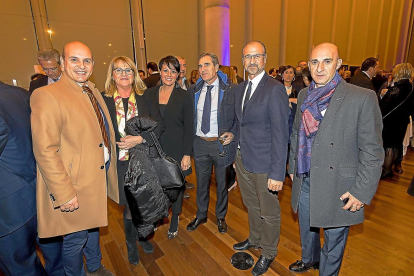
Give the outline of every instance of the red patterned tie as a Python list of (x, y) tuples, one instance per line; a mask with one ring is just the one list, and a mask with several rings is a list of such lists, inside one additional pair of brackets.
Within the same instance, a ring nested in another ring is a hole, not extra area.
[(105, 125), (102, 114), (99, 108), (98, 103), (90, 88), (86, 86), (82, 86), (83, 91), (88, 95), (93, 107), (97, 117), (101, 131), (102, 137), (106, 148), (108, 149), (109, 153), (111, 152), (111, 148), (109, 142), (108, 134), (106, 130)]

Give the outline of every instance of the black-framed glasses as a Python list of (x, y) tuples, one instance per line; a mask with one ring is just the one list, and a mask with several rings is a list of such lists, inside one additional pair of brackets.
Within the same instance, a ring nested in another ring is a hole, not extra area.
[(253, 59), (257, 60), (258, 59), (261, 57), (267, 56), (264, 54), (256, 54), (254, 55), (245, 55), (243, 58), (244, 60), (249, 61)]
[(134, 71), (130, 68), (124, 68), (126, 69), (120, 68), (116, 68), (112, 71), (116, 72), (114, 73), (121, 76), (124, 71), (126, 75), (132, 75)]

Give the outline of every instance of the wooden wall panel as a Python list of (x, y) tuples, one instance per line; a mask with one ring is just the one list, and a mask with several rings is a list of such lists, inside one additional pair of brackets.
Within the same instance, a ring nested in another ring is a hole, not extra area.
[(330, 0), (318, 0), (315, 4), (315, 13), (313, 14), (314, 18), (314, 29), (312, 41), (312, 46), (315, 46), (321, 43), (328, 42), (332, 42), (331, 38), (333, 18), (333, 5), (334, 1)]
[(334, 38), (332, 42), (338, 46), (340, 52), (340, 56), (343, 60), (344, 63), (348, 62), (346, 56), (346, 50), (348, 46), (349, 36), (349, 29), (351, 22), (351, 11), (352, 1), (343, 1), (339, 0), (337, 6), (337, 14), (335, 26), (335, 34)]

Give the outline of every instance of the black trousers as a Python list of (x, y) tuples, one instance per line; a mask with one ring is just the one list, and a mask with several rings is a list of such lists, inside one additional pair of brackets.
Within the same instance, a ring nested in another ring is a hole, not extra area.
[(196, 200), (197, 204), (197, 212), (196, 217), (199, 219), (203, 219), (207, 217), (210, 189), (210, 181), (213, 165), (215, 171), (215, 175), (217, 186), (217, 199), (215, 211), (217, 219), (225, 218), (228, 206), (228, 191), (226, 185), (226, 167), (223, 165), (219, 165), (218, 161), (219, 155), (219, 147), (217, 141), (206, 141), (198, 137), (196, 137), (193, 144), (195, 165), (197, 184), (197, 196)]

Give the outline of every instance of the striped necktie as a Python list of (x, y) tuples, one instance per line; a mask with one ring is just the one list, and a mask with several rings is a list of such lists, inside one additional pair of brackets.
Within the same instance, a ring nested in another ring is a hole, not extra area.
[(109, 153), (111, 152), (111, 147), (110, 147), (108, 134), (106, 130), (104, 121), (103, 116), (99, 108), (98, 103), (90, 88), (86, 86), (82, 86), (83, 91), (88, 95), (93, 107), (98, 120), (101, 132), (105, 147), (108, 149)]

